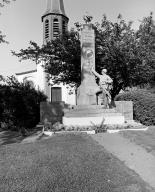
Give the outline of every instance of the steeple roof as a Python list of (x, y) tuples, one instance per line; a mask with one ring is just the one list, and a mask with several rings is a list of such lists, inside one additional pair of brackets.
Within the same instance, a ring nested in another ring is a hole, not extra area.
[(63, 0), (47, 0), (47, 8), (45, 13), (44, 14), (44, 15), (51, 14), (60, 14), (66, 16), (64, 6)]

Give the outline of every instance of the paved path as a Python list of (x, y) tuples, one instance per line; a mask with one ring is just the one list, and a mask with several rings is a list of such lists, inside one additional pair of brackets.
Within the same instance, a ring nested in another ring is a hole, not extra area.
[(154, 156), (146, 151), (145, 149), (131, 142), (127, 139), (122, 136), (118, 133), (111, 134), (107, 133), (97, 133), (99, 134), (91, 135), (94, 140), (95, 140), (101, 145), (108, 151), (114, 155), (126, 164), (129, 168), (133, 170), (138, 174), (139, 174), (142, 179), (146, 182), (150, 184), (154, 189), (155, 187), (155, 156)]

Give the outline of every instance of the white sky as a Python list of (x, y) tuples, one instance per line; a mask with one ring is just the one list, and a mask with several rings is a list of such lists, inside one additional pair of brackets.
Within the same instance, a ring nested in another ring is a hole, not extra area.
[[(17, 57), (11, 55), (11, 50), (18, 51), (23, 48), (27, 48), (31, 39), (36, 42), (41, 46), (43, 37), (42, 32), (42, 28), (41, 17), (44, 12), (46, 8), (46, 0), (17, 0), (14, 2), (1, 9), (0, 24), (0, 29), (6, 36), (6, 40), (8, 40), (10, 44), (0, 44), (0, 75), (10, 75), (28, 70), (32, 70), (36, 68), (34, 63), (26, 61), (20, 63)], [(74, 22), (80, 21), (81, 23), (82, 18), (86, 11), (90, 13), (94, 17), (93, 21), (101, 21), (103, 13), (104, 15), (105, 13), (110, 20), (115, 21), (120, 12), (126, 21), (132, 20), (134, 23), (133, 27), (136, 28), (139, 24), (139, 20), (146, 16), (149, 16), (150, 12), (155, 10), (155, 0), (90, 0), (64, 0), (64, 4), (66, 13), (70, 20), (69, 23), (69, 27), (73, 26)]]

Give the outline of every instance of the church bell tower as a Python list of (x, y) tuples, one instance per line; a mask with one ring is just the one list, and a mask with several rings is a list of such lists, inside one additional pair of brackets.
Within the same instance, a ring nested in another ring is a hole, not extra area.
[[(42, 19), (43, 25), (43, 44), (46, 45), (46, 43), (59, 37), (63, 37), (63, 35), (67, 32), (68, 28), (68, 24), (69, 18), (66, 16), (64, 6), (63, 0), (47, 0), (47, 5), (46, 10), (41, 19)], [(37, 67), (37, 78), (38, 82), (41, 86), (40, 87), (43, 92), (47, 95), (47, 99), (48, 101), (52, 101), (52, 99), (51, 86), (48, 84), (47, 79), (47, 72), (46, 74), (43, 67), (44, 65), (43, 61), (42, 63), (38, 64)]]
[(43, 27), (43, 43), (46, 44), (46, 42), (53, 40), (58, 37), (61, 36), (67, 32), (68, 28), (68, 24), (69, 18), (66, 16), (64, 6), (63, 0), (47, 0), (47, 7), (45, 12), (42, 17)]

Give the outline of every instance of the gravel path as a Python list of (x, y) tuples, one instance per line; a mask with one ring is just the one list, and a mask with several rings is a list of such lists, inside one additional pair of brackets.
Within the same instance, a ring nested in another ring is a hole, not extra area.
[(139, 146), (134, 143), (130, 142), (130, 140), (126, 138), (125, 138), (118, 133), (111, 134), (107, 133), (98, 133), (100, 134), (91, 135), (94, 140), (95, 140), (101, 145), (108, 151), (114, 155), (126, 164), (129, 168), (133, 170), (138, 174), (139, 174), (142, 179), (146, 182), (150, 184), (154, 189), (155, 187), (155, 156), (154, 156), (146, 151), (145, 149), (140, 146)]

